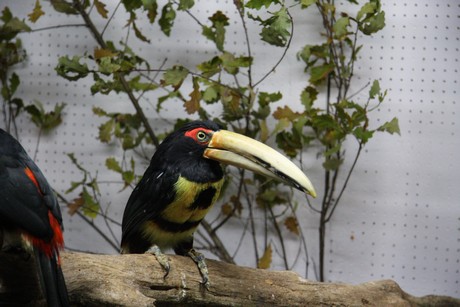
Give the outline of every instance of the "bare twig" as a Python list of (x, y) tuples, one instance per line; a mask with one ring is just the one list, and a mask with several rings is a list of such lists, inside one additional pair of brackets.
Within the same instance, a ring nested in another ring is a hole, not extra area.
[(229, 263), (235, 263), (233, 259), (230, 255), (222, 242), (218, 236), (214, 233), (212, 228), (207, 221), (203, 220), (201, 224), (206, 231), (207, 232), (214, 243), (219, 253), (219, 258)]
[[(91, 227), (117, 252), (119, 251), (119, 246), (114, 242), (92, 221), (79, 211), (76, 211), (76, 214), (81, 218)], [(65, 203), (68, 206), (70, 203), (63, 195), (56, 191), (55, 192), (55, 193), (59, 199)]]

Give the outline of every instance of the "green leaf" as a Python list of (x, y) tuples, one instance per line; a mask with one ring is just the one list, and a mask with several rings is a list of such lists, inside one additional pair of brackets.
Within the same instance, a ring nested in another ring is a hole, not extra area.
[(369, 92), (369, 97), (372, 99), (377, 95), (380, 93), (380, 86), (378, 80), (374, 80)]
[(34, 23), (42, 16), (46, 13), (43, 11), (41, 6), (39, 0), (36, 0), (35, 5), (33, 11), (29, 14), (28, 15), (29, 20)]
[(62, 13), (75, 15), (80, 13), (76, 10), (71, 2), (67, 2), (64, 0), (50, 0), (51, 3), (53, 7), (56, 11)]
[(97, 107), (93, 107), (92, 110), (95, 115), (100, 116), (108, 116), (108, 113), (104, 110), (101, 108)]
[(107, 168), (107, 169), (112, 170), (118, 173), (122, 173), (122, 169), (118, 161), (113, 157), (109, 157), (108, 159), (107, 157), (105, 164)]
[(190, 9), (195, 5), (194, 0), (181, 0), (179, 1), (178, 10), (186, 10)]
[(334, 154), (335, 154), (341, 150), (341, 146), (342, 147), (340, 142), (337, 143), (337, 144), (326, 151), (324, 152), (324, 156), (329, 157), (333, 155)]
[(310, 80), (311, 83), (316, 84), (326, 79), (329, 73), (333, 72), (335, 67), (333, 63), (327, 63), (329, 64), (325, 64), (318, 66), (311, 67), (310, 72), (311, 73)]
[(377, 32), (385, 27), (385, 12), (382, 11), (367, 19), (365, 23), (361, 24), (360, 25), (360, 30), (361, 30), (363, 34), (370, 35)]
[(46, 131), (47, 131), (56, 127), (62, 123), (62, 112), (66, 104), (64, 103), (56, 104), (53, 111), (46, 112), (41, 102), (39, 101), (34, 101), (34, 104), (29, 105), (25, 107), (26, 112), (30, 115), (32, 120), (36, 126)]
[(364, 4), (358, 12), (356, 19), (358, 22), (359, 28), (363, 34), (368, 35), (375, 33), (380, 30), (385, 26), (385, 12), (381, 11), (381, 5), (380, 0), (370, 0), (368, 3)]
[(150, 41), (147, 37), (143, 35), (139, 28), (137, 26), (136, 22), (133, 21), (132, 24), (134, 32), (136, 37), (142, 41), (150, 43)]
[(219, 57), (221, 61), (223, 69), (230, 74), (235, 75), (239, 72), (239, 68), (242, 67), (247, 67), (251, 64), (252, 60), (252, 58), (248, 57), (236, 57), (231, 53), (227, 52), (223, 52)]
[(18, 76), (15, 72), (13, 72), (9, 80), (10, 81), (9, 92), (10, 96), (13, 96), (17, 89), (20, 83), (20, 80)]
[(169, 36), (171, 32), (172, 26), (173, 26), (176, 15), (176, 14), (175, 10), (174, 10), (171, 2), (169, 2), (163, 7), (161, 16), (159, 20), (159, 24), (162, 31), (165, 35)]
[(249, 0), (245, 5), (245, 7), (252, 9), (260, 10), (263, 7), (261, 6), (265, 6), (265, 8), (269, 8), (271, 4), (277, 4), (280, 2), (277, 0)]
[(57, 67), (55, 69), (59, 75), (70, 81), (75, 81), (79, 79), (87, 76), (89, 72), (88, 66), (85, 64), (80, 64), (81, 57), (77, 56), (70, 58), (68, 56), (64, 56), (59, 58)]
[[(3, 26), (2, 32), (6, 32), (0, 34), (0, 38), (4, 38), (8, 40), (13, 38), (14, 37), (20, 32), (29, 32), (32, 30), (31, 29), (25, 22), (21, 20), (16, 17), (11, 17)], [(8, 15), (5, 11), (9, 12), (6, 7), (3, 11), (3, 13)], [(5, 17), (6, 19), (9, 17)]]
[(318, 92), (314, 87), (310, 86), (306, 87), (301, 93), (301, 102), (304, 106), (305, 107), (305, 111), (309, 112), (311, 109), (313, 105), (314, 101), (316, 101), (318, 93)]
[(141, 76), (137, 76), (128, 81), (128, 83), (130, 88), (136, 91), (142, 91), (142, 92), (154, 90), (158, 88), (159, 87), (155, 84), (151, 82), (140, 82), (140, 80)]
[(307, 45), (303, 47), (301, 51), (297, 54), (297, 58), (303, 61), (307, 64), (307, 69), (315, 64), (318, 60), (318, 59), (322, 59), (326, 61), (330, 58), (329, 49), (330, 48), (328, 44), (323, 44), (321, 45)]
[(357, 127), (357, 128), (353, 130), (353, 134), (358, 140), (362, 141), (363, 144), (367, 143), (369, 139), (373, 137), (373, 131), (370, 131), (362, 127)]
[(306, 8), (313, 4), (314, 4), (318, 1), (316, 0), (300, 0), (301, 6), (302, 8)]
[(207, 103), (212, 103), (217, 101), (219, 97), (219, 93), (218, 89), (214, 86), (208, 86), (202, 93), (202, 99)]
[(72, 192), (84, 183), (80, 182), (71, 181), (69, 189), (68, 189), (64, 192), (67, 194)]
[(276, 142), (279, 148), (283, 150), (286, 155), (292, 158), (296, 156), (298, 152), (301, 148), (301, 141), (297, 138), (291, 133), (287, 131), (280, 131), (276, 136)]
[(304, 141), (301, 139), (306, 136), (304, 134), (303, 131), (304, 127), (305, 127), (308, 120), (306, 116), (298, 116), (292, 123), (292, 132), (302, 141), (300, 142)]
[(348, 29), (347, 29), (350, 23), (349, 22), (349, 17), (341, 17), (334, 23), (333, 27), (333, 31), (337, 39), (341, 39), (345, 37), (349, 32)]
[(314, 47), (310, 45), (306, 45), (306, 47), (305, 45), (299, 53), (298, 51), (297, 58), (303, 61), (307, 64), (310, 62), (310, 58), (312, 54), (311, 52), (311, 48)]
[(126, 171), (122, 172), (122, 178), (125, 183), (125, 186), (127, 186), (131, 184), (134, 180), (135, 179), (135, 175), (134, 171), (128, 170), (130, 171)]
[(398, 133), (396, 134), (401, 135), (400, 131), (399, 122), (397, 118), (395, 117), (390, 121), (385, 123), (376, 130), (380, 131), (384, 131), (387, 132), (391, 134)]
[(2, 16), (0, 18), (5, 24), (9, 22), (13, 17), (13, 16), (8, 6), (5, 6), (3, 10), (2, 11)]
[(99, 58), (98, 64), (99, 66), (99, 70), (102, 74), (109, 75), (120, 70), (121, 66), (117, 63), (112, 58), (108, 57), (104, 57), (100, 59)]
[(135, 10), (140, 8), (142, 4), (146, 5), (147, 0), (138, 1), (140, 0), (124, 0), (120, 1), (122, 2), (126, 10), (126, 11), (131, 12)]
[(225, 34), (226, 32), (225, 27), (229, 25), (228, 17), (220, 11), (216, 11), (212, 16), (208, 18), (212, 23), (212, 27), (204, 26), (202, 28), (202, 34), (207, 38), (215, 43), (218, 50), (223, 51), (224, 50)]
[(181, 66), (174, 66), (173, 68), (169, 69), (165, 72), (163, 76), (162, 85), (166, 86), (167, 85), (172, 85), (176, 91), (179, 87), (180, 87), (182, 83), (189, 73), (189, 72), (185, 67)]
[(222, 60), (217, 55), (210, 60), (197, 65), (197, 69), (201, 71), (203, 76), (207, 78), (209, 78), (218, 73), (222, 71), (221, 63), (222, 65)]
[(285, 203), (287, 201), (283, 196), (277, 189), (269, 188), (267, 188), (263, 189), (263, 188), (258, 191), (256, 198), (256, 201), (259, 207), (262, 208), (272, 207), (273, 206)]
[(266, 106), (270, 103), (278, 101), (282, 99), (282, 95), (280, 91), (273, 93), (263, 92), (259, 92), (258, 99), (260, 105), (262, 106)]
[(273, 133), (277, 133), (284, 130), (290, 126), (291, 125), (291, 121), (290, 121), (286, 118), (283, 118), (279, 119), (274, 129), (273, 128)]
[(154, 23), (157, 16), (158, 5), (157, 0), (142, 0), (143, 5), (145, 10), (147, 10), (147, 17), (149, 18), (149, 22), (152, 24)]
[(289, 16), (285, 7), (282, 7), (279, 11), (275, 12), (272, 17), (262, 22), (264, 27), (260, 34), (262, 40), (272, 45), (279, 46), (285, 46), (290, 36), (291, 35), (289, 31), (291, 28), (291, 20)]
[(378, 7), (378, 3), (375, 1), (372, 1), (365, 3), (358, 12), (356, 18), (358, 21), (362, 21), (363, 17), (368, 17), (366, 16), (372, 15), (377, 11)]
[(323, 164), (323, 168), (326, 170), (331, 171), (337, 170), (339, 168), (343, 161), (342, 159), (332, 158), (334, 157), (328, 157)]
[(112, 132), (115, 126), (115, 121), (112, 119), (111, 119), (106, 122), (100, 125), (99, 128), (99, 135), (98, 137), (101, 142), (106, 143), (110, 142), (112, 137)]
[(84, 186), (82, 194), (82, 197), (84, 201), (84, 205), (82, 207), (82, 212), (87, 216), (93, 219), (97, 217), (99, 210), (99, 205), (94, 199), (85, 187)]

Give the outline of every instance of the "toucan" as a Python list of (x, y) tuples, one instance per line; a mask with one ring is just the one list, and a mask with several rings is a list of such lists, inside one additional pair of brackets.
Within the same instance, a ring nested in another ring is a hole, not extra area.
[(59, 252), (64, 246), (62, 218), (58, 202), (54, 193), (43, 174), (18, 141), (4, 130), (0, 129), (0, 248), (11, 251), (20, 249), (34, 254), (39, 280), (48, 306), (70, 306), (67, 289), (61, 267)]
[(301, 191), (315, 197), (316, 193), (312, 184), (305, 174), (290, 160), (272, 148), (247, 136), (223, 129), (213, 121), (191, 121), (167, 136), (157, 148), (142, 178), (132, 192), (126, 205), (122, 221), (121, 253), (149, 253), (154, 254), (168, 275), (170, 267), (167, 258), (160, 250), (171, 247), (177, 254), (191, 257), (197, 264), (202, 276), (202, 283), (208, 288), (210, 284), (204, 256), (193, 249), (193, 235), (200, 223), (216, 201), (224, 183), (224, 165), (233, 165), (286, 183)]

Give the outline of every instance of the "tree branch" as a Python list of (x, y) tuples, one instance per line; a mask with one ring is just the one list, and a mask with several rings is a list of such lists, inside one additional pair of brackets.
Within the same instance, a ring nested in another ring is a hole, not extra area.
[[(211, 281), (211, 287), (209, 291), (200, 286), (201, 278), (196, 266), (190, 258), (179, 256), (170, 256), (171, 270), (167, 278), (163, 279), (164, 271), (153, 256), (148, 254), (134, 255), (99, 255), (67, 252), (62, 254), (62, 264), (72, 306), (177, 306), (181, 305), (236, 306), (333, 306), (460, 306), (460, 299), (443, 296), (427, 296), (419, 298), (407, 294), (393, 281), (389, 280), (370, 282), (358, 285), (352, 285), (340, 283), (324, 283), (309, 281), (290, 271), (274, 271), (246, 268), (211, 260), (207, 260)], [(42, 306), (43, 302), (35, 275), (33, 258), (20, 255), (0, 252), (0, 305), (24, 304), (25, 305)]]

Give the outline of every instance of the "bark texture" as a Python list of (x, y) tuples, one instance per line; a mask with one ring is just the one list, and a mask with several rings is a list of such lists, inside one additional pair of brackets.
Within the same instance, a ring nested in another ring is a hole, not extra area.
[[(270, 271), (241, 267), (217, 261), (207, 260), (211, 282), (211, 287), (209, 291), (200, 285), (201, 277), (193, 261), (186, 257), (168, 255), (172, 269), (166, 279), (163, 278), (164, 272), (154, 257), (150, 255), (99, 255), (80, 253), (62, 253), (62, 264), (72, 305), (77, 306), (179, 306), (184, 305), (219, 306), (439, 306), (460, 306), (460, 299), (443, 296), (434, 296), (414, 297), (403, 291), (394, 281), (388, 280), (376, 281), (355, 285), (336, 283), (322, 283), (306, 280), (293, 272), (285, 271)], [(0, 253), (0, 305), (44, 305), (36, 276), (33, 258), (20, 254)]]

